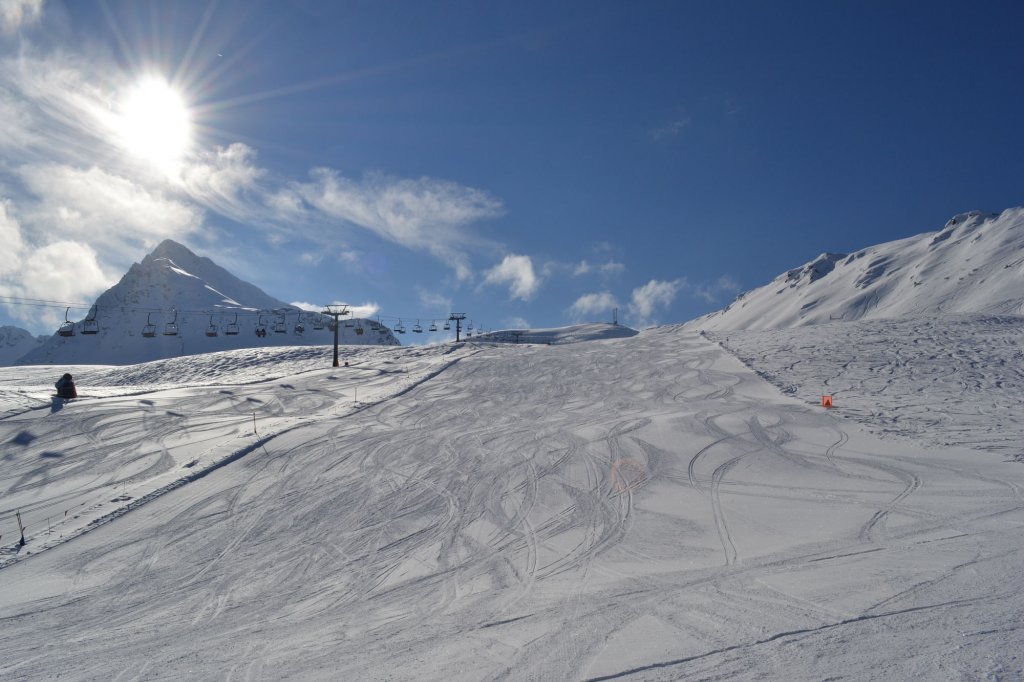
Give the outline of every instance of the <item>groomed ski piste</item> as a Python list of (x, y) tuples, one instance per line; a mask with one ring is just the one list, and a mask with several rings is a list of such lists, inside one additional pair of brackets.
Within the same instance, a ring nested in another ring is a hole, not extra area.
[[(1024, 397), (1011, 331), (1024, 338), (1022, 319), (965, 318), (880, 325), (880, 321), (843, 323), (830, 334), (855, 351), (830, 359), (817, 328), (704, 335), (681, 327), (660, 327), (616, 339), (566, 333), (575, 343), (471, 342), (417, 347), (344, 349), (348, 367), (331, 368), (329, 349), (312, 347), (230, 351), (124, 367), (17, 367), (0, 369), (0, 509), (4, 567), (0, 572), (0, 678), (7, 680), (339, 680), (1020, 679), (1024, 674), (1024, 470), (1003, 430), (1004, 414)], [(918, 387), (932, 405), (961, 405), (923, 427), (894, 428), (900, 408)], [(65, 404), (51, 402), (52, 384), (63, 371), (74, 372), (81, 399)], [(838, 391), (833, 411), (817, 405), (827, 388)], [(25, 547), (17, 548), (17, 509), (27, 525)], [(899, 353), (874, 353), (888, 333)], [(927, 328), (914, 345), (895, 336)]]

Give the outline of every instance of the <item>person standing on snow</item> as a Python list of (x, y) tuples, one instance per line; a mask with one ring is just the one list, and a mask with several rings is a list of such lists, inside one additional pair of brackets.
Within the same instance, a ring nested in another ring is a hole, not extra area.
[(65, 373), (55, 384), (57, 391), (58, 398), (71, 399), (77, 398), (77, 392), (71, 373)]

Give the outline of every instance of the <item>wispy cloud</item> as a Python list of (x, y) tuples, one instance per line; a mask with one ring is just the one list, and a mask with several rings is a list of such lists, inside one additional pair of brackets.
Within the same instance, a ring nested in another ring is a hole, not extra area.
[(646, 284), (633, 290), (629, 307), (630, 315), (641, 325), (651, 323), (656, 309), (669, 307), (681, 289), (687, 285), (685, 279), (678, 279), (670, 281), (661, 281), (652, 279)]
[(691, 118), (687, 116), (681, 116), (663, 125), (648, 130), (648, 134), (650, 138), (656, 141), (674, 138), (678, 136), (691, 125)]
[(312, 182), (292, 184), (291, 188), (305, 203), (326, 215), (369, 230), (381, 237), (406, 248), (428, 252), (452, 268), (460, 280), (472, 276), (466, 246), (480, 241), (464, 229), (472, 223), (501, 215), (503, 209), (500, 201), (481, 190), (434, 178), (404, 179), (373, 172), (358, 180), (350, 179), (331, 169), (317, 168), (311, 172)]
[(574, 319), (582, 319), (588, 316), (603, 313), (607, 313), (619, 305), (614, 295), (606, 291), (607, 292), (589, 293), (581, 296), (570, 306), (569, 311), (570, 316)]
[(420, 304), (429, 311), (435, 311), (446, 315), (453, 309), (453, 302), (450, 298), (439, 293), (420, 288), (418, 291), (418, 296)]
[(34, 198), (21, 211), (31, 221), (37, 241), (48, 241), (54, 238), (75, 239), (102, 246), (104, 253), (132, 256), (141, 247), (155, 244), (167, 237), (179, 239), (198, 230), (202, 223), (203, 213), (197, 207), (170, 197), (160, 189), (145, 186), (97, 167), (81, 169), (59, 164), (25, 165), (18, 171), (24, 185)]
[(0, 0), (0, 32), (7, 33), (14, 33), (23, 26), (33, 23), (39, 20), (42, 15), (43, 0)]
[(524, 255), (507, 255), (499, 264), (486, 271), (483, 284), (508, 285), (510, 299), (531, 300), (539, 288), (541, 281), (534, 271), (531, 258)]
[(248, 195), (258, 192), (257, 182), (268, 173), (255, 164), (256, 150), (242, 143), (236, 143), (223, 147), (217, 147), (211, 151), (201, 151), (188, 163), (183, 166), (180, 178), (181, 185), (187, 194), (198, 203), (226, 216), (242, 222), (252, 219), (260, 207), (254, 198)]
[(624, 264), (615, 261), (611, 259), (604, 263), (598, 264), (591, 264), (585, 259), (573, 267), (572, 272), (573, 277), (577, 277), (592, 273), (598, 273), (604, 276), (618, 275), (624, 272), (626, 268)]
[(703, 283), (694, 287), (693, 293), (695, 297), (712, 304), (719, 302), (724, 294), (726, 296), (731, 296), (740, 291), (740, 286), (738, 282), (729, 275), (723, 275), (711, 284)]

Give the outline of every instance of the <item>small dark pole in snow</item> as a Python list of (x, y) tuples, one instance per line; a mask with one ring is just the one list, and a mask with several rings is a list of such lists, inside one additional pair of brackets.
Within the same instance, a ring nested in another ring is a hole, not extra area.
[(456, 313), (452, 312), (450, 316), (449, 320), (456, 322), (456, 342), (460, 341), (461, 323), (462, 320), (466, 319), (466, 313)]
[(258, 435), (257, 431), (256, 418), (256, 414), (257, 413), (253, 412), (254, 433), (254, 435)]
[(618, 309), (619, 308), (615, 307), (612, 312), (613, 312), (613, 319), (612, 324), (617, 326), (618, 324)]
[(26, 544), (24, 536), (24, 528), (21, 516), (20, 511), (16, 511), (16, 516), (19, 527), (20, 533), (19, 547), (22, 547)]
[(339, 355), (338, 351), (339, 337), (339, 318), (349, 313), (347, 304), (332, 304), (325, 307), (322, 314), (330, 316), (334, 318), (334, 344), (333, 367), (339, 367)]

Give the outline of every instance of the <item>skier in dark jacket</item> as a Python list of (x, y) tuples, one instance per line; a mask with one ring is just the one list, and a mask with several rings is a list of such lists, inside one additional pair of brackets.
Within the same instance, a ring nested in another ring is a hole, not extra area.
[(72, 399), (77, 398), (77, 392), (71, 373), (65, 373), (55, 384), (57, 391), (57, 396), (66, 399)]

